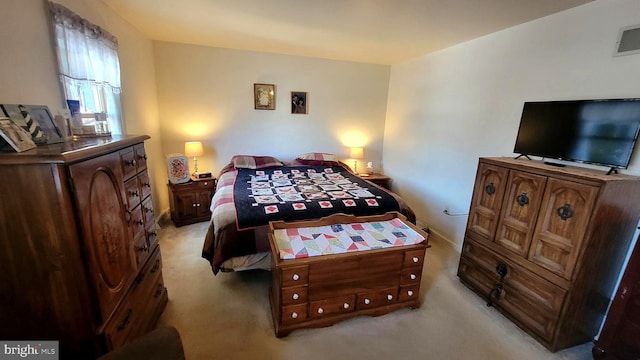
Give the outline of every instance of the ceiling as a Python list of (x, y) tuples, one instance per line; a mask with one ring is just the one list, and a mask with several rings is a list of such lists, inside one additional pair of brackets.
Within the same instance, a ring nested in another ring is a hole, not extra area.
[(101, 0), (117, 13), (150, 38), (156, 40), (246, 50), (267, 52), (388, 65), (432, 52), (510, 27), (593, 1), (589, 0), (315, 0)]

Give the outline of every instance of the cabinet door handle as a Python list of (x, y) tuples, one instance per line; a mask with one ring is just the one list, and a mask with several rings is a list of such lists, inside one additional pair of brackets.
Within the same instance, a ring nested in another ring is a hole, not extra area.
[(565, 205), (557, 209), (557, 214), (562, 220), (566, 220), (572, 217), (573, 215), (573, 211), (571, 208), (570, 204), (565, 204)]
[(489, 195), (493, 195), (495, 192), (495, 186), (492, 181), (491, 183), (486, 186), (485, 188), (485, 192)]
[(523, 207), (529, 203), (529, 199), (527, 193), (528, 192), (524, 192), (518, 196), (517, 199), (517, 203), (522, 207)]

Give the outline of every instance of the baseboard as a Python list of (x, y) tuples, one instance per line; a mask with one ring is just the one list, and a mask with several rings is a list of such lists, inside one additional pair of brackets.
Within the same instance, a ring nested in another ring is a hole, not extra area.
[(170, 211), (171, 210), (167, 209), (165, 211), (161, 212), (159, 216), (156, 219), (156, 225), (158, 228), (162, 228), (170, 224), (171, 222), (170, 215)]
[(461, 252), (461, 245), (457, 244), (446, 236), (432, 227), (428, 226), (427, 223), (421, 220), (416, 220), (416, 225), (421, 229), (427, 229), (431, 237), (436, 237), (435, 241), (440, 241), (446, 244), (457, 251), (457, 252)]

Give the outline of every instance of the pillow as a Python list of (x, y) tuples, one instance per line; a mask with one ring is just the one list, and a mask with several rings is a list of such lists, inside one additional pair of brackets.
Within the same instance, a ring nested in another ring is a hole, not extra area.
[(315, 166), (334, 166), (339, 165), (339, 161), (337, 159), (336, 155), (329, 153), (307, 153), (298, 156), (295, 160), (300, 163), (304, 165)]
[(273, 157), (269, 156), (262, 156), (240, 155), (236, 155), (232, 157), (232, 162), (235, 168), (257, 169), (275, 166), (283, 166), (284, 164), (279, 160)]

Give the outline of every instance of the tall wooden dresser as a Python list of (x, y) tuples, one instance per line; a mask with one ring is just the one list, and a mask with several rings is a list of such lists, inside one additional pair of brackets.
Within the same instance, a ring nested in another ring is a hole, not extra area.
[(162, 276), (162, 262), (156, 234), (144, 143), (148, 136), (117, 136), (107, 139), (93, 139), (42, 146), (22, 153), (3, 153), (0, 157), (0, 280), (0, 338), (10, 340), (59, 340), (62, 358), (91, 358), (120, 346), (154, 327), (167, 302), (167, 293)]
[(640, 359), (640, 241), (636, 240), (635, 248), (630, 258), (616, 294), (612, 302), (605, 322), (592, 351), (594, 359), (627, 360), (635, 360)]
[(493, 306), (552, 351), (591, 341), (598, 332), (640, 216), (640, 178), (572, 167), (558, 167), (531, 160), (506, 158), (480, 158), (458, 272), (461, 281), (487, 300), (487, 305)]

